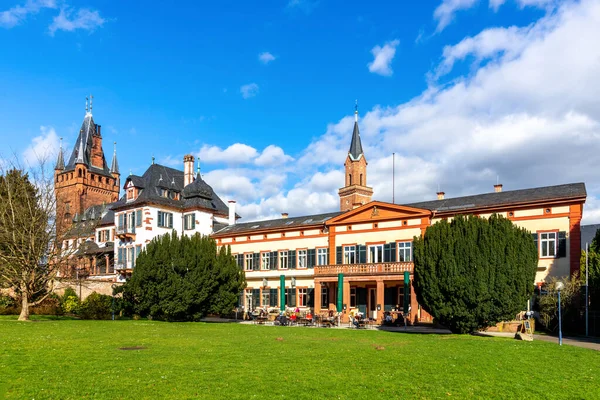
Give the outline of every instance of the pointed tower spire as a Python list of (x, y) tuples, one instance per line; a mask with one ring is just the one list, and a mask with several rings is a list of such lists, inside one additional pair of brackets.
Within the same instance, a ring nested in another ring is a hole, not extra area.
[(56, 170), (64, 170), (65, 168), (63, 151), (62, 140), (64, 138), (60, 137), (60, 146), (56, 164), (55, 169)]
[(356, 101), (355, 110), (355, 122), (349, 152), (351, 159), (355, 161), (359, 159), (363, 155), (363, 151), (358, 124), (358, 105)]
[(114, 150), (112, 162), (110, 172), (112, 174), (119, 174), (119, 168), (117, 159), (117, 155), (116, 146), (117, 142), (115, 140), (114, 145)]
[(77, 153), (76, 161), (75, 162), (76, 164), (81, 163), (83, 164), (84, 162), (84, 148), (83, 137), (81, 137), (79, 143), (79, 147)]

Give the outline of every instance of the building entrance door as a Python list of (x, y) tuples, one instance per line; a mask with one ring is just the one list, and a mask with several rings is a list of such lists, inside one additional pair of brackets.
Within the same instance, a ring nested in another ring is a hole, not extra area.
[(369, 245), (368, 250), (369, 258), (368, 262), (371, 263), (378, 263), (383, 262), (383, 244), (378, 244), (380, 245)]
[(365, 288), (356, 288), (356, 299), (357, 303), (356, 304), (359, 311), (365, 316), (367, 316), (367, 289)]
[(377, 318), (376, 301), (376, 289), (374, 288), (369, 288), (368, 309), (369, 310), (368, 315), (369, 318), (375, 319)]

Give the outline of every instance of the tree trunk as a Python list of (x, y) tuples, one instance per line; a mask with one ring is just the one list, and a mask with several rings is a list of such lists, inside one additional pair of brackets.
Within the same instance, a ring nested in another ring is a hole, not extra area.
[(21, 312), (18, 319), (20, 321), (29, 321), (29, 315), (30, 317), (29, 310), (29, 298), (27, 291), (22, 291), (21, 295), (22, 297), (22, 307)]

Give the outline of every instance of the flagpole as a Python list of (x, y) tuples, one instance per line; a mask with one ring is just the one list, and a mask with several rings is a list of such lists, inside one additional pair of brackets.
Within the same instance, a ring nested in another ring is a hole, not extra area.
[(589, 330), (588, 306), (589, 302), (589, 275), (588, 258), (589, 252), (588, 243), (586, 243), (586, 280), (585, 301), (585, 333), (586, 337), (587, 337), (589, 333), (588, 328)]
[(392, 183), (393, 196), (392, 203), (395, 204), (395, 153), (393, 153), (393, 185)]

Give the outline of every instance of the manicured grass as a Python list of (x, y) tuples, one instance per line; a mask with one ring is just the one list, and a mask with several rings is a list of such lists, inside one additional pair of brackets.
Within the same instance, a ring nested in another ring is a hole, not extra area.
[[(414, 398), (422, 399), (437, 398), (600, 398), (600, 352), (568, 346), (539, 342), (520, 342), (512, 339), (475, 337), (466, 335), (421, 335), (370, 330), (366, 331), (308, 328), (269, 327), (237, 324), (171, 323), (148, 321), (90, 321), (42, 319), (31, 323), (16, 322), (16, 317), (0, 317), (0, 397), (38, 399), (92, 398), (96, 399), (147, 398)], [(144, 350), (122, 351), (119, 347), (143, 346)]]

